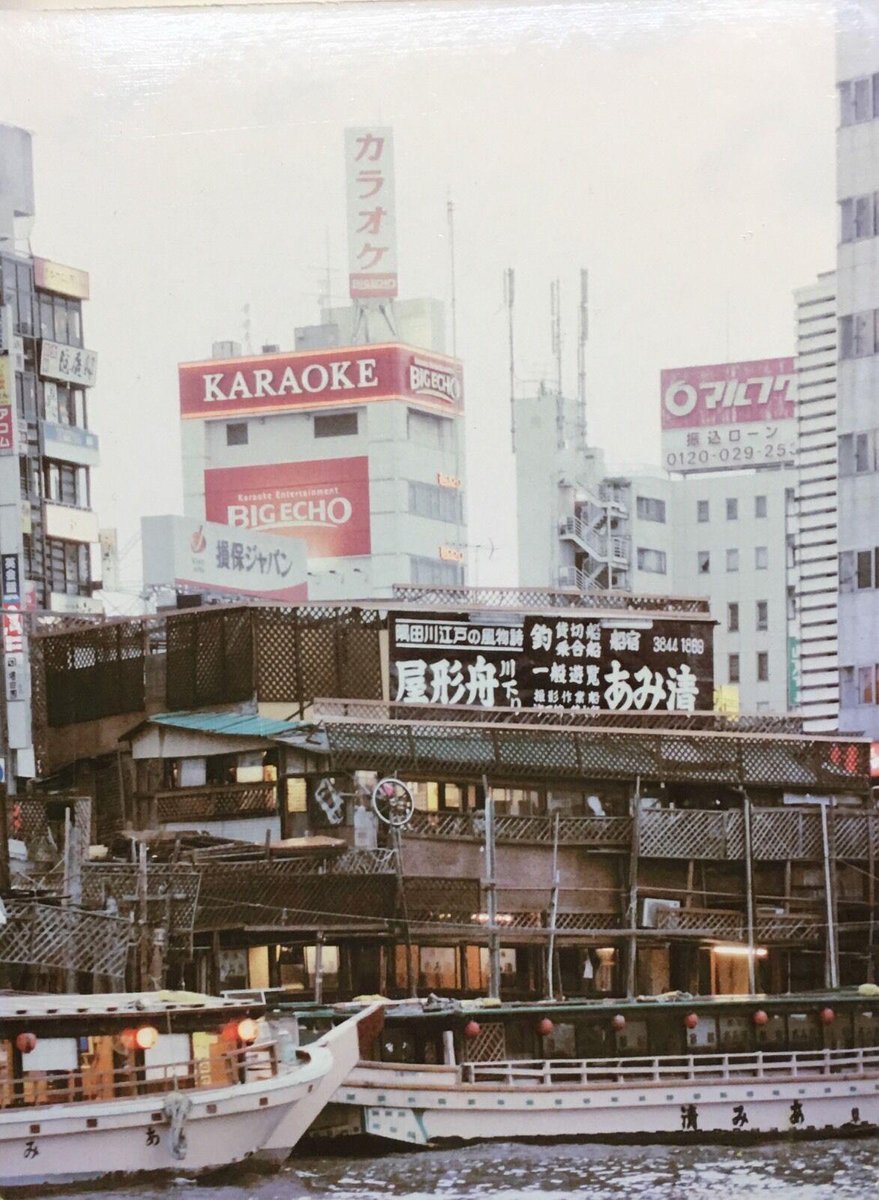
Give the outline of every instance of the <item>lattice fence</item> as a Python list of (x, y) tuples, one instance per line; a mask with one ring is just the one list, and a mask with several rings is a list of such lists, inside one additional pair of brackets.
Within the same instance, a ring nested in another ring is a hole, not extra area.
[(11, 964), (32, 966), (43, 969), (69, 969), (109, 977), (121, 985), (124, 979), (131, 929), (128, 921), (101, 913), (91, 912), (76, 908), (62, 908), (30, 901), (8, 900), (6, 904), (9, 922), (0, 930), (0, 961)]
[[(479, 1019), (480, 1033), (473, 1039), (464, 1039), (461, 1053), (462, 1061), (477, 1062), (506, 1061), (505, 1025), (500, 1022), (484, 1022)], [(473, 1014), (478, 1018), (480, 1014)]]
[[(148, 863), (146, 886), (147, 898), (146, 916), (148, 925), (168, 927), (170, 941), (191, 946), (193, 930), (201, 880), (201, 871), (187, 864)], [(98, 909), (103, 908), (108, 894), (113, 894), (121, 917), (139, 919), (138, 892), (138, 867), (133, 864), (105, 863), (84, 864), (82, 872), (83, 904)]]
[(168, 707), (173, 710), (183, 710), (247, 699), (254, 694), (254, 664), (251, 610), (246, 607), (176, 614), (167, 619), (167, 667), (166, 682)]
[[(631, 829), (631, 820), (626, 817), (562, 817), (559, 821), (559, 843), (564, 845), (627, 846)], [(485, 820), (483, 811), (469, 813), (444, 814), (416, 812), (404, 831), (406, 835), (425, 838), (485, 840)], [(554, 836), (554, 818), (544, 816), (505, 816), (497, 817), (494, 837), (498, 843), (551, 844)]]
[(205, 821), (267, 815), (277, 813), (277, 793), (276, 784), (272, 782), (262, 783), (231, 784), (220, 787), (207, 787), (171, 790), (154, 794), (158, 822)]
[(668, 908), (659, 908), (656, 913), (656, 927), (671, 934), (682, 934), (736, 941), (741, 941), (743, 937), (743, 918), (741, 913), (735, 911), (691, 908)]
[(677, 810), (655, 810), (642, 813), (640, 819), (639, 854), (643, 857), (696, 859), (741, 859), (744, 853), (743, 818), (740, 812), (731, 811)]
[(539, 588), (430, 586), (398, 584), (392, 587), (394, 600), (426, 607), (494, 607), (535, 609), (565, 607), (590, 608), (596, 611), (611, 610), (704, 613), (709, 611), (708, 601), (699, 598), (637, 595), (625, 592), (567, 590)]
[(467, 913), (467, 920), (484, 906), (481, 899), (480, 882), (476, 879), (436, 877), (405, 878), (404, 885), (407, 907), (418, 912), (437, 915), (454, 912)]
[(296, 609), (278, 608), (255, 608), (258, 694), (262, 701), (310, 703), (318, 695), (343, 695), (355, 698), (376, 698), (381, 695), (382, 685), (379, 631), (385, 623), (376, 610), (345, 607), (304, 606)]
[(47, 723), (53, 727), (99, 719), (118, 713), (142, 711), (144, 707), (144, 639), (141, 623), (135, 620), (82, 629), (70, 633), (46, 635), (41, 638), (41, 655), (45, 686)]
[(797, 859), (802, 860), (820, 860), (824, 857), (820, 815), (817, 811), (806, 812), (780, 809), (776, 810), (755, 810), (753, 814), (752, 827), (753, 854), (756, 859), (767, 860)]

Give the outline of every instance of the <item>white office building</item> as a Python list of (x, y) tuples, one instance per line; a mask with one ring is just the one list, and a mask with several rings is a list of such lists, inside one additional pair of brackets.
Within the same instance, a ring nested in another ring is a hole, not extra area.
[(839, 349), (837, 392), (839, 483), (839, 726), (879, 737), (879, 489), (879, 47), (874, 6), (845, 5), (837, 41), (837, 75), (840, 111), (837, 138), (837, 194), (841, 218), (836, 277)]

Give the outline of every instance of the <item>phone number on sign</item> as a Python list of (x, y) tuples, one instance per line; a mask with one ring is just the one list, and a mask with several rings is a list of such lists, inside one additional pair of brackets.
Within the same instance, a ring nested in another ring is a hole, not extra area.
[(775, 462), (793, 459), (795, 455), (795, 447), (791, 444), (778, 443), (766, 445), (761, 449), (750, 446), (722, 447), (718, 449), (692, 449), (666, 453), (667, 468), (708, 466), (741, 462)]

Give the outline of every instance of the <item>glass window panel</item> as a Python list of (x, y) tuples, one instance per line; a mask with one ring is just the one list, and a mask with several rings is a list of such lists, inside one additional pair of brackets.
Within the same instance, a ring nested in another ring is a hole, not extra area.
[(858, 668), (858, 702), (861, 704), (872, 704), (874, 701), (874, 668), (870, 666)]
[(840, 204), (840, 218), (841, 222), (840, 239), (843, 244), (854, 240), (855, 234), (855, 202), (853, 198), (844, 199)]
[(873, 585), (873, 553), (869, 550), (857, 551), (857, 568), (856, 585), (858, 590), (870, 589)]
[(730, 602), (728, 605), (728, 625), (727, 627), (729, 632), (737, 632), (739, 629), (739, 606), (738, 602)]

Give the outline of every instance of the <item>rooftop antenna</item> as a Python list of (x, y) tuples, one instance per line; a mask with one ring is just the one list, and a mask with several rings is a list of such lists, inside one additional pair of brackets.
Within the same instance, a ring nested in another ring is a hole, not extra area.
[(565, 444), (564, 402), (562, 392), (562, 346), (561, 323), (560, 281), (558, 278), (550, 284), (551, 338), (552, 352), (556, 359), (556, 410), (557, 444), (559, 448), (563, 448)]
[(588, 338), (588, 269), (580, 268), (580, 294), (578, 336), (578, 379), (577, 402), (578, 435), (582, 449), (587, 449), (586, 367), (586, 345)]
[(513, 316), (515, 293), (515, 277), (513, 268), (509, 267), (504, 270), (504, 303), (507, 309), (508, 317), (509, 361), (509, 380), (512, 448), (515, 453), (516, 447), (515, 385), (514, 331)]
[(454, 228), (454, 204), (450, 197), (447, 197), (447, 215), (449, 238), (451, 299), (451, 315), (452, 357), (457, 357), (456, 292), (455, 257)]

